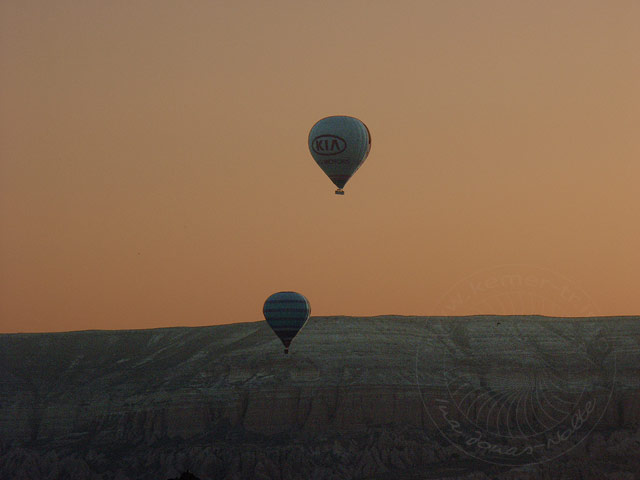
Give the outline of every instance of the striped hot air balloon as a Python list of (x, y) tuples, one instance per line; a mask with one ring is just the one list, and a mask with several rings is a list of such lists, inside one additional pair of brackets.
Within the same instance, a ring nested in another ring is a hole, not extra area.
[(344, 194), (343, 188), (347, 182), (367, 158), (371, 147), (371, 135), (366, 125), (357, 118), (346, 116), (331, 116), (322, 119), (313, 126), (309, 134), (308, 143), (311, 154), (318, 165), (338, 188), (335, 193), (340, 195)]
[(289, 291), (276, 293), (270, 296), (265, 302), (263, 311), (266, 321), (283, 343), (285, 347), (284, 353), (287, 354), (291, 342), (298, 332), (304, 325), (309, 317), (311, 309), (308, 300), (302, 295), (298, 293)]

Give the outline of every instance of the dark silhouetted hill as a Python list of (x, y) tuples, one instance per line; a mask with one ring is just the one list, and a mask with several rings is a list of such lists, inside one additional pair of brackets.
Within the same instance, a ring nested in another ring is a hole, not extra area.
[(195, 328), (0, 335), (0, 479), (154, 480), (176, 478), (188, 470), (201, 479), (412, 479), (416, 478), (515, 479), (561, 478), (636, 479), (640, 466), (640, 320), (636, 317), (573, 319), (537, 317), (473, 317), (446, 318), (388, 317), (313, 317), (293, 342), (290, 355), (282, 355), (282, 345), (264, 322)]

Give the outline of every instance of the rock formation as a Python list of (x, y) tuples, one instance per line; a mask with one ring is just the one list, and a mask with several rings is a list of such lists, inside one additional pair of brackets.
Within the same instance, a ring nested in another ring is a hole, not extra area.
[(295, 339), (289, 355), (283, 355), (281, 344), (264, 322), (193, 328), (0, 335), (0, 479), (167, 480), (188, 470), (201, 479), (392, 479), (435, 478), (493, 479), (586, 478), (637, 479), (640, 468), (640, 317), (564, 318), (532, 317), (384, 317), (313, 317)]

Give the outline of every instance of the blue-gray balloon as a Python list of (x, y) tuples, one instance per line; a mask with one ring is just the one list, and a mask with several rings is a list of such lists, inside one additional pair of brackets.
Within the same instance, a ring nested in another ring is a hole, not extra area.
[(285, 291), (276, 293), (270, 296), (265, 302), (263, 311), (266, 321), (283, 343), (285, 347), (284, 353), (288, 353), (290, 343), (304, 325), (308, 319), (311, 311), (310, 305), (306, 297), (296, 292)]
[(346, 116), (330, 116), (320, 120), (311, 129), (308, 140), (309, 148), (314, 160), (337, 187), (336, 194), (344, 194), (343, 187), (366, 159), (370, 151), (371, 145), (371, 135), (365, 124), (357, 118)]

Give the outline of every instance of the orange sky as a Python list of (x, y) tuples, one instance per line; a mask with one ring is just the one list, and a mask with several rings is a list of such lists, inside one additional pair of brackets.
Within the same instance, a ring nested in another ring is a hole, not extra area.
[[(640, 314), (640, 1), (421, 1), (223, 1), (4, 1), (0, 5), (0, 332), (138, 328), (260, 321), (263, 301), (274, 291), (296, 290), (309, 297), (314, 315), (533, 313), (563, 315)], [(503, 264), (545, 270), (566, 279), (594, 305), (588, 312), (577, 303), (510, 304), (501, 312), (473, 299), (453, 312), (442, 308), (443, 301), (459, 281)], [(335, 113), (355, 116), (367, 123), (372, 135), (372, 153), (340, 196), (307, 151), (307, 134), (316, 120)]]

